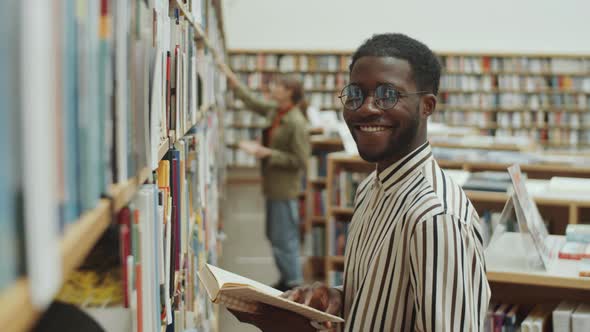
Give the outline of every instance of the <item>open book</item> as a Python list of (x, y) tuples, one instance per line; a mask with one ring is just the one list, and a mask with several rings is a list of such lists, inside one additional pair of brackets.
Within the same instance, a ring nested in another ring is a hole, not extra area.
[(269, 305), (299, 314), (314, 321), (321, 322), (332, 322), (336, 323), (345, 322), (342, 318), (332, 315), (326, 313), (310, 307), (279, 297), (283, 293), (273, 288), (249, 279), (229, 272), (206, 263), (199, 272), (199, 278), (206, 290), (211, 300), (215, 303), (220, 303), (233, 310), (253, 313), (257, 311), (257, 307), (261, 303)]

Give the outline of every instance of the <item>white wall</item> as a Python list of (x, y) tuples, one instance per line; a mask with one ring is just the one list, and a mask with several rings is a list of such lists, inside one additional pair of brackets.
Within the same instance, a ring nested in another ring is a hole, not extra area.
[(353, 50), (363, 41), (375, 33), (386, 32), (401, 32), (423, 41), (435, 51), (516, 52), (569, 53), (590, 54), (590, 0), (403, 0), (222, 0), (228, 49), (298, 49)]

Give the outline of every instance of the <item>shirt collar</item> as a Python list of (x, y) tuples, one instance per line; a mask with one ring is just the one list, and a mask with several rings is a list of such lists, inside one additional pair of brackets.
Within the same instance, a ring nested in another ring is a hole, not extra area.
[(376, 171), (376, 180), (385, 187), (385, 190), (389, 189), (399, 183), (409, 175), (416, 171), (420, 170), (422, 165), (427, 161), (432, 158), (432, 151), (429, 142), (427, 141), (401, 159), (380, 172)]

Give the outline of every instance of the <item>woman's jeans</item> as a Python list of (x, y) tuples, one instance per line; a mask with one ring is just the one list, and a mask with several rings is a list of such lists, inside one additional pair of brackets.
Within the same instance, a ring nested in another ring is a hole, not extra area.
[(274, 200), (266, 199), (266, 235), (271, 243), (274, 259), (281, 276), (280, 282), (290, 287), (296, 286), (302, 284), (303, 280), (302, 273), (302, 268), (300, 260), (300, 248), (299, 219), (298, 204), (297, 200)]

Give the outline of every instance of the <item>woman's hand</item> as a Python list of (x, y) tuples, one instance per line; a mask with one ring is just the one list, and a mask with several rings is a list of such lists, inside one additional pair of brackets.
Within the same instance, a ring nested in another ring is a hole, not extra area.
[(272, 154), (272, 150), (266, 147), (265, 147), (258, 142), (254, 141), (241, 141), (238, 145), (240, 149), (241, 149), (247, 153), (254, 156), (259, 159), (263, 159), (270, 156)]

